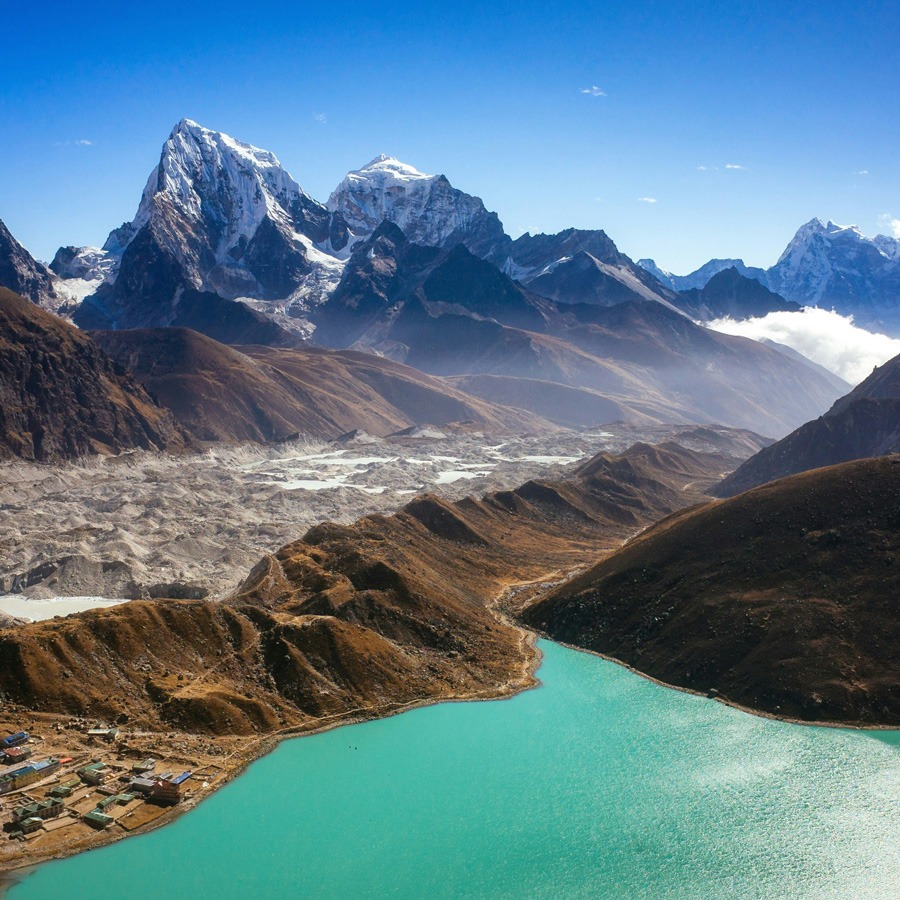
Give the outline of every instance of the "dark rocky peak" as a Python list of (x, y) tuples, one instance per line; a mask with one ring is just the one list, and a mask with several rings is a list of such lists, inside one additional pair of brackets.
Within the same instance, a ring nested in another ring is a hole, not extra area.
[(703, 288), (683, 291), (679, 294), (678, 306), (694, 318), (705, 321), (725, 317), (741, 320), (765, 315), (775, 311), (800, 311), (800, 305), (784, 298), (770, 290), (757, 280), (746, 277), (734, 266), (719, 272), (711, 278)]
[(461, 244), (448, 252), (434, 267), (423, 284), (424, 295), (429, 301), (455, 305), (467, 311), (514, 327), (532, 331), (545, 331), (548, 304), (544, 300), (529, 292), (500, 271), (496, 266), (476, 256)]
[(58, 299), (53, 283), (53, 277), (50, 271), (33, 257), (12, 235), (2, 221), (0, 221), (0, 287), (4, 287), (40, 305), (53, 306)]

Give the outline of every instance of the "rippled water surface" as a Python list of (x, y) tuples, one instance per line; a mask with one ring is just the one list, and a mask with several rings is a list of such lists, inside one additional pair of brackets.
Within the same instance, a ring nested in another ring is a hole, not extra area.
[(167, 828), (40, 868), (9, 892), (13, 900), (93, 896), (97, 890), (126, 898), (352, 897), (867, 898), (900, 896), (900, 745), (859, 733), (792, 725), (766, 720), (651, 683), (610, 662), (543, 642), (542, 687), (501, 702), (444, 704), (284, 743), (240, 778)]

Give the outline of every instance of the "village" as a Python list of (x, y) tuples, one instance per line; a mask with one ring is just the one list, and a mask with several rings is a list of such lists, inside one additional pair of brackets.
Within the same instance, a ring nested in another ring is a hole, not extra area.
[(223, 782), (228, 770), (214, 760), (223, 753), (223, 747), (184, 743), (162, 733), (127, 732), (116, 726), (78, 719), (67, 721), (39, 722), (8, 733), (4, 729), (0, 738), (0, 821), (6, 841), (0, 857), (19, 857), (13, 848), (29, 846), (29, 855), (55, 856), (76, 845), (97, 845), (164, 822), (181, 805), (190, 805)]

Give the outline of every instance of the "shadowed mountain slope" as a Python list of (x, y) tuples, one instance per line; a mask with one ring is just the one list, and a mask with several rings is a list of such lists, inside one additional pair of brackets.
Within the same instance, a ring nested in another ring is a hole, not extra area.
[(620, 421), (642, 424), (666, 422), (667, 408), (636, 402), (629, 404), (616, 400), (600, 392), (544, 380), (498, 375), (453, 376), (447, 380), (458, 388), (488, 401), (510, 404), (538, 415), (563, 426), (577, 428)]
[(873, 370), (872, 374), (849, 393), (837, 401), (826, 414), (805, 424), (778, 442), (760, 451), (714, 488), (716, 496), (728, 497), (781, 477), (815, 468), (854, 460), (900, 452), (900, 356)]
[(611, 306), (582, 303), (558, 303), (533, 293), (463, 247), (441, 252), (411, 244), (395, 225), (385, 221), (368, 240), (356, 245), (335, 294), (314, 311), (315, 341), (337, 347), (353, 346), (383, 354), (438, 376), (499, 376), (491, 386), (494, 401), (515, 404), (523, 389), (514, 379), (550, 382), (599, 394), (612, 405), (660, 420), (692, 422), (718, 421), (776, 435), (827, 407), (838, 394), (831, 383), (809, 367), (758, 343), (709, 331), (661, 302), (634, 299)]
[(356, 428), (381, 436), (412, 425), (470, 421), (495, 431), (537, 431), (553, 428), (548, 422), (521, 410), (507, 409), (469, 396), (446, 383), (399, 364), (368, 355), (315, 348), (228, 347), (186, 328), (92, 332), (93, 339), (116, 361), (131, 372), (160, 404), (168, 408), (193, 437), (206, 441), (273, 441), (301, 433), (329, 439)]
[(82, 332), (32, 303), (0, 287), (0, 457), (14, 456), (43, 461), (68, 458), (91, 453), (116, 453), (133, 448), (181, 448), (184, 439), (169, 413), (155, 404), (145, 391)]
[(668, 517), (595, 566), (523, 611), (523, 619), (556, 639), (611, 656), (668, 683), (704, 692), (714, 690), (729, 700), (761, 710), (806, 720), (900, 725), (900, 456), (833, 466), (781, 480), (725, 501), (712, 503)]
[(34, 259), (31, 255), (13, 236), (2, 221), (0, 221), (0, 288), (5, 288), (35, 303), (47, 306), (54, 306), (59, 300), (53, 284), (53, 275), (45, 266)]
[(701, 288), (696, 288), (680, 292), (676, 305), (693, 318), (706, 321), (727, 317), (738, 320), (764, 316), (773, 311), (800, 311), (801, 305), (787, 300), (771, 291), (757, 280), (743, 276), (734, 266), (716, 274)]

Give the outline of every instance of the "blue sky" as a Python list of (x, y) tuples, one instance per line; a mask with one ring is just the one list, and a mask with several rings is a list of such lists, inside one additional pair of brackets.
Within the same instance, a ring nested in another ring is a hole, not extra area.
[(686, 272), (713, 256), (741, 256), (750, 264), (771, 265), (798, 226), (814, 216), (857, 224), (868, 234), (891, 230), (885, 213), (900, 219), (900, 117), (897, 113), (897, 69), (900, 5), (895, 2), (639, 2), (391, 3), (172, 3), (38, 3), (5, 5), (0, 79), (0, 217), (35, 255), (48, 259), (59, 244), (101, 243), (110, 229), (133, 216), (143, 185), (173, 124), (183, 115), (274, 152), (309, 193), (323, 201), (345, 172), (384, 151), (429, 172), (440, 172), (498, 212), (509, 233), (559, 230), (570, 225), (603, 228), (631, 257), (651, 256), (672, 271)]

